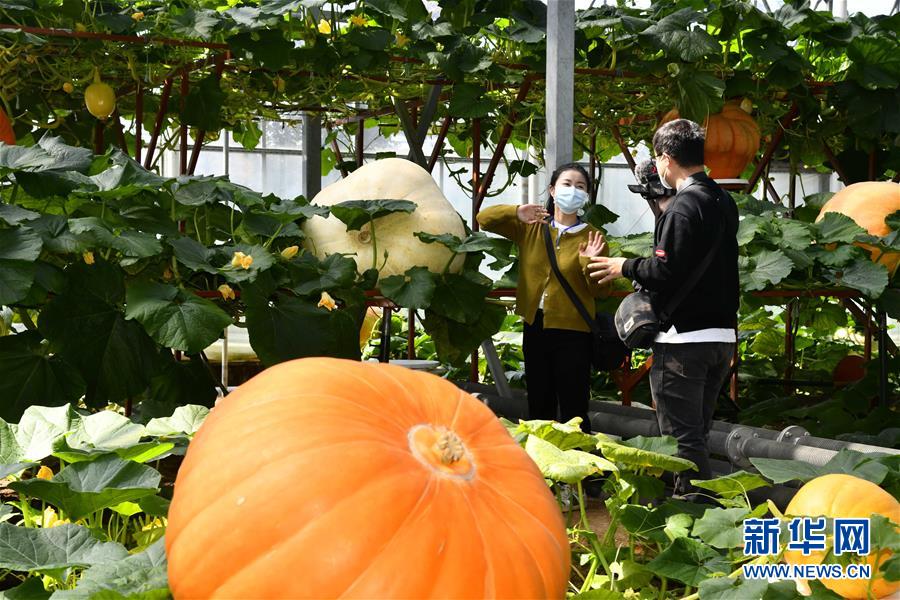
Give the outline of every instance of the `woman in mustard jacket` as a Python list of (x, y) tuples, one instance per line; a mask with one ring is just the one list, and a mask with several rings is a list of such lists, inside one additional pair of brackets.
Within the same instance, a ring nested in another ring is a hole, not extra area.
[(608, 286), (600, 286), (588, 274), (586, 267), (591, 257), (608, 255), (607, 244), (601, 232), (579, 218), (588, 200), (589, 176), (582, 166), (570, 162), (559, 167), (551, 175), (547, 208), (536, 204), (494, 206), (481, 211), (476, 217), (481, 229), (496, 233), (516, 243), (519, 249), (519, 271), (515, 312), (525, 320), (523, 346), (529, 418), (567, 421), (576, 416), (582, 418), (582, 429), (589, 432), (588, 408), (590, 393), (592, 338), (590, 329), (552, 272), (542, 229), (549, 227), (559, 269), (593, 317), (594, 299), (608, 294)]

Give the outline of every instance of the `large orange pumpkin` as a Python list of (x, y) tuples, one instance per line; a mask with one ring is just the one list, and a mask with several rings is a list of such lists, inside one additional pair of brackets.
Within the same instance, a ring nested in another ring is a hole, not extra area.
[[(895, 523), (900, 523), (900, 503), (890, 494), (875, 484), (853, 476), (841, 474), (830, 474), (813, 479), (804, 485), (797, 493), (787, 507), (785, 514), (792, 517), (817, 516), (851, 518), (866, 518), (874, 514), (883, 515)], [(874, 566), (877, 559), (882, 565), (891, 555), (891, 551), (885, 550), (877, 554), (873, 551), (863, 560), (873, 566), (872, 592), (875, 598), (887, 598), (900, 589), (900, 582), (889, 582), (878, 576)], [(847, 599), (866, 599), (868, 580), (834, 579), (823, 579), (822, 584)], [(805, 557), (801, 551), (785, 551), (784, 558), (789, 564), (821, 564), (825, 556), (824, 552), (814, 551)]]
[(0, 141), (12, 145), (16, 143), (16, 139), (11, 122), (4, 110), (0, 107)]
[(170, 586), (175, 598), (431, 598), (563, 598), (567, 587), (570, 553), (561, 512), (537, 467), (486, 406), (440, 377), (391, 365), (324, 358), (309, 358), (283, 363), (266, 370), (220, 401), (193, 439), (177, 477), (166, 537)]
[[(703, 124), (707, 132), (704, 147), (704, 163), (708, 167), (710, 177), (717, 179), (737, 178), (759, 151), (761, 132), (756, 122), (740, 105), (740, 101), (733, 100), (725, 103), (721, 112), (709, 116)], [(663, 115), (660, 125), (680, 117), (676, 108)]]
[[(885, 237), (891, 230), (884, 219), (893, 213), (900, 210), (900, 184), (891, 182), (860, 182), (848, 186), (835, 194), (823, 205), (817, 220), (821, 220), (827, 212), (836, 212), (848, 216), (872, 235)], [(858, 244), (869, 251), (872, 259), (885, 265), (892, 274), (900, 264), (900, 253), (883, 253), (878, 249), (866, 244)]]

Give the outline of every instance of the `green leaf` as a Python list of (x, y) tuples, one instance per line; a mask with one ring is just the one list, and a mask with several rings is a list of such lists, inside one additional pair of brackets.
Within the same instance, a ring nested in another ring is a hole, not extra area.
[[(18, 462), (11, 464), (4, 464), (0, 465), (0, 479), (4, 479), (12, 475), (17, 475), (26, 469), (39, 465), (39, 463), (33, 462)], [(5, 505), (0, 505), (0, 510), (5, 511), (9, 506), (4, 504)], [(6, 516), (5, 512), (2, 516)], [(4, 517), (2, 520), (7, 520)]]
[(496, 106), (494, 102), (486, 96), (482, 87), (477, 85), (464, 83), (455, 85), (451, 96), (448, 110), (451, 115), (466, 118), (474, 118), (483, 117), (489, 114)]
[(819, 244), (823, 244), (839, 242), (850, 243), (855, 241), (856, 236), (866, 234), (866, 230), (859, 226), (849, 217), (840, 213), (834, 212), (827, 212), (820, 221), (814, 225), (814, 231), (816, 239)]
[(619, 219), (618, 215), (602, 204), (595, 204), (586, 209), (583, 221), (588, 223), (594, 227), (602, 230), (607, 225), (615, 222)]
[(807, 252), (818, 262), (828, 267), (839, 268), (844, 266), (854, 261), (868, 260), (868, 256), (863, 250), (856, 246), (847, 244), (848, 245), (839, 245), (835, 249), (831, 250), (819, 245), (812, 246)]
[(670, 546), (646, 565), (647, 569), (659, 576), (677, 580), (686, 585), (697, 586), (705, 580), (718, 574), (726, 574), (731, 572), (731, 565), (729, 561), (713, 548), (689, 538), (677, 538)]
[(706, 56), (720, 51), (718, 42), (706, 31), (705, 27), (693, 27), (694, 24), (701, 23), (701, 14), (689, 8), (685, 8), (664, 17), (641, 33), (640, 37), (646, 39), (655, 48), (660, 48), (669, 56), (678, 58), (688, 63), (697, 61)]
[(78, 264), (68, 268), (70, 286), (65, 292), (53, 298), (41, 312), (38, 324), (40, 331), (51, 343), (60, 356), (79, 370), (87, 385), (87, 402), (104, 406), (107, 400), (115, 401), (135, 397), (146, 389), (150, 376), (155, 370), (156, 346), (138, 323), (126, 320), (122, 311), (108, 302), (121, 302), (125, 297), (120, 269), (101, 261), (91, 265)]
[(888, 472), (888, 468), (864, 454), (850, 450), (845, 449), (840, 451), (823, 466), (814, 465), (801, 461), (758, 458), (750, 458), (751, 463), (758, 469), (763, 476), (777, 484), (795, 480), (805, 482), (820, 476), (834, 473), (852, 475), (879, 484), (883, 481)]
[(44, 135), (37, 144), (32, 146), (10, 145), (0, 145), (0, 175), (16, 171), (41, 172), (49, 170), (86, 172), (91, 165), (93, 158), (93, 154), (90, 149), (73, 147), (64, 143), (61, 138)]
[(812, 241), (811, 227), (804, 223), (793, 220), (781, 218), (778, 223), (781, 233), (778, 243), (783, 248), (788, 248), (796, 250), (804, 250), (808, 248)]
[(411, 213), (416, 209), (416, 203), (405, 200), (377, 199), (373, 200), (349, 200), (330, 206), (331, 214), (346, 224), (348, 231), (359, 230), (365, 225), (376, 219), (398, 212)]
[(29, 577), (21, 584), (13, 588), (0, 592), (0, 599), (5, 600), (48, 600), (51, 596), (51, 592), (45, 589), (42, 579), (38, 577)]
[(771, 583), (764, 580), (749, 580), (742, 578), (716, 577), (701, 582), (699, 587), (700, 597), (704, 600), (731, 600), (738, 598), (769, 600), (775, 600), (782, 598), (786, 600), (802, 597), (797, 594), (795, 582), (788, 580)]
[(449, 319), (430, 310), (426, 312), (423, 322), (424, 328), (434, 341), (439, 358), (454, 365), (461, 365), (471, 353), (480, 345), (482, 341), (490, 337), (499, 330), (506, 316), (506, 311), (503, 307), (492, 304), (485, 304), (477, 319), (469, 323), (463, 323)]
[(58, 356), (50, 354), (47, 347), (42, 343), (42, 335), (33, 331), (26, 331), (18, 334), (0, 337), (0, 370), (4, 375), (0, 380), (0, 397), (4, 400), (0, 406), (0, 417), (8, 421), (17, 421), (28, 406), (40, 404), (56, 406), (77, 402), (85, 392), (85, 383), (77, 369)]
[(852, 62), (847, 74), (848, 78), (858, 81), (862, 86), (868, 89), (875, 89), (879, 88), (896, 89), (900, 83), (900, 57), (898, 57), (898, 45), (896, 39), (889, 39), (883, 36), (862, 34), (854, 36), (847, 48), (847, 56)]
[(635, 448), (609, 441), (600, 440), (597, 445), (605, 457), (615, 462), (635, 467), (653, 467), (675, 472), (679, 472), (689, 469), (698, 470), (696, 465), (691, 461), (675, 456), (670, 456), (647, 450)]
[(873, 513), (870, 517), (870, 524), (871, 528), (870, 539), (871, 548), (874, 550), (881, 550), (885, 549), (894, 552), (900, 551), (900, 530), (898, 530), (897, 525), (888, 518), (881, 514)]
[(349, 308), (331, 310), (316, 306), (316, 302), (279, 293), (270, 302), (268, 297), (261, 297), (253, 293), (245, 292), (243, 298), (246, 304), (246, 320), (252, 347), (264, 365), (271, 365), (287, 360), (310, 356), (330, 356), (359, 360), (359, 324), (355, 312)]
[(563, 450), (575, 449), (590, 450), (595, 449), (597, 438), (590, 434), (583, 432), (574, 419), (566, 423), (560, 423), (556, 421), (544, 420), (536, 420), (520, 421), (511, 433), (517, 441), (525, 440), (529, 436), (534, 436), (546, 441)]
[(705, 122), (708, 116), (720, 112), (724, 103), (722, 97), (725, 90), (725, 83), (720, 79), (708, 73), (700, 72), (684, 67), (675, 81), (677, 90), (678, 106), (680, 116), (701, 123)]
[(758, 475), (741, 470), (733, 473), (709, 480), (692, 480), (692, 484), (698, 487), (712, 491), (724, 498), (728, 499), (744, 495), (748, 491), (770, 485), (767, 481)]
[(149, 421), (146, 426), (146, 434), (150, 436), (163, 437), (192, 437), (197, 431), (209, 414), (209, 409), (203, 406), (195, 405), (187, 405), (176, 408), (171, 417), (155, 418)]
[(318, 295), (323, 291), (333, 290), (352, 286), (357, 274), (356, 262), (352, 258), (339, 254), (332, 254), (320, 261), (314, 254), (306, 253), (292, 262), (289, 267), (293, 280), (302, 282), (290, 289), (300, 296)]
[(196, 84), (192, 85), (184, 103), (184, 107), (180, 114), (180, 119), (182, 124), (193, 126), (208, 131), (218, 131), (222, 126), (222, 117), (221, 113), (225, 95), (220, 85), (219, 77), (213, 73)]
[(622, 445), (669, 456), (673, 456), (677, 454), (678, 447), (676, 439), (670, 436), (651, 437), (637, 436), (628, 440), (621, 441)]
[(145, 433), (144, 427), (117, 413), (110, 411), (102, 411), (80, 418), (75, 424), (66, 437), (65, 441), (69, 448), (79, 450), (98, 450), (108, 452), (137, 445)]
[(126, 305), (126, 318), (138, 320), (154, 340), (162, 346), (180, 350), (192, 354), (202, 351), (219, 338), (223, 330), (232, 323), (232, 318), (212, 302), (174, 286), (151, 282), (136, 281), (127, 286)]
[(181, 238), (168, 240), (169, 245), (173, 248), (175, 256), (179, 262), (193, 270), (215, 274), (219, 271), (211, 262), (212, 258), (216, 255), (216, 250), (208, 248), (190, 237), (182, 237)]
[(164, 600), (171, 597), (168, 587), (167, 566), (164, 539), (160, 539), (142, 552), (130, 555), (119, 562), (95, 565), (83, 572), (74, 590), (61, 590), (54, 593), (54, 598), (61, 600), (98, 600), (103, 599)]
[(32, 231), (21, 228), (13, 229), (0, 229), (0, 306), (14, 304), (27, 296), (34, 279), (35, 268), (33, 263), (40, 255), (43, 244), (41, 237)]
[(24, 209), (16, 205), (7, 204), (0, 202), (0, 221), (4, 221), (9, 225), (15, 226), (23, 222), (39, 218), (41, 214), (36, 212)]
[(29, 497), (40, 499), (57, 507), (70, 519), (78, 520), (99, 510), (157, 493), (161, 479), (160, 473), (152, 468), (119, 458), (113, 453), (89, 462), (79, 462), (65, 467), (50, 480), (32, 479), (9, 483), (10, 487)]
[(713, 508), (706, 511), (702, 517), (693, 523), (692, 535), (698, 537), (704, 542), (715, 548), (725, 549), (741, 547), (743, 543), (743, 519), (749, 515), (748, 511), (742, 508)]
[(173, 31), (183, 37), (194, 39), (209, 40), (213, 32), (222, 21), (222, 18), (217, 11), (206, 9), (195, 10), (192, 8), (188, 8), (171, 18), (172, 26)]
[(887, 287), (889, 280), (887, 269), (884, 265), (865, 260), (859, 260), (848, 265), (840, 271), (827, 273), (827, 279), (837, 285), (848, 287), (858, 290), (868, 297), (874, 299), (878, 298)]
[(229, 37), (227, 42), (237, 56), (250, 59), (264, 68), (275, 71), (279, 70), (289, 64), (291, 55), (294, 45), (290, 40), (285, 39), (284, 35), (280, 29), (268, 29), (242, 33)]
[(490, 289), (489, 285), (476, 283), (464, 275), (448, 274), (440, 279), (434, 293), (431, 303), (431, 309), (436, 313), (456, 321), (465, 322), (479, 314), (485, 298)]
[(33, 262), (39, 258), (43, 244), (41, 237), (32, 231), (21, 228), (13, 229), (0, 229), (0, 256), (4, 261), (24, 261)]
[(127, 557), (128, 553), (124, 546), (118, 543), (98, 541), (87, 528), (71, 524), (46, 529), (14, 526), (7, 523), (0, 523), (0, 567), (15, 571), (43, 571), (73, 567), (88, 567), (92, 565), (114, 563)]
[(0, 464), (9, 464), (23, 461), (39, 461), (51, 455), (55, 442), (71, 429), (80, 417), (69, 405), (56, 407), (30, 406), (25, 410), (18, 424), (9, 424), (0, 419)]
[(562, 450), (536, 436), (530, 435), (525, 444), (525, 450), (538, 466), (545, 478), (561, 482), (573, 484), (580, 482), (587, 477), (598, 473), (617, 470), (614, 464), (598, 456), (578, 450)]
[(789, 275), (793, 269), (793, 263), (784, 253), (778, 250), (762, 250), (753, 256), (748, 269), (741, 271), (741, 282), (743, 289), (749, 291), (762, 290), (771, 285), (776, 285)]
[(695, 518), (699, 518), (703, 511), (702, 507), (681, 501), (673, 501), (669, 500), (654, 509), (643, 505), (629, 504), (622, 507), (620, 514), (621, 525), (631, 534), (666, 545), (678, 537), (685, 537), (690, 532), (690, 528)]
[(40, 235), (43, 241), (43, 246), (47, 251), (59, 254), (74, 253), (79, 253), (86, 249), (83, 242), (68, 230), (68, 221), (65, 216), (45, 214), (39, 218), (28, 223), (29, 228)]
[(156, 256), (162, 252), (162, 247), (156, 235), (133, 230), (126, 230), (116, 233), (97, 217), (84, 217), (69, 220), (69, 230), (87, 246), (117, 249), (128, 257), (144, 258)]
[(380, 281), (380, 291), (399, 306), (413, 310), (428, 308), (430, 304), (436, 287), (435, 276), (425, 267), (414, 267), (406, 271), (404, 275), (398, 275), (385, 278)]

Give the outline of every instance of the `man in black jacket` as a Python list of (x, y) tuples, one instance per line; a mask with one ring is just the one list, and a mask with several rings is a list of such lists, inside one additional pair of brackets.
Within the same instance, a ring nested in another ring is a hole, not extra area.
[(675, 494), (697, 500), (696, 489), (689, 480), (712, 478), (707, 440), (718, 395), (727, 377), (736, 344), (735, 327), (739, 300), (737, 231), (738, 213), (734, 200), (706, 175), (703, 164), (704, 130), (694, 122), (680, 119), (665, 124), (656, 131), (652, 141), (656, 165), (663, 182), (677, 190), (675, 197), (656, 222), (653, 253), (649, 258), (632, 259), (596, 257), (588, 267), (601, 283), (623, 276), (633, 280), (650, 293), (653, 309), (660, 314), (709, 253), (713, 251), (713, 259), (687, 295), (672, 312), (654, 343), (650, 382), (661, 434), (674, 436), (678, 442), (678, 455), (697, 464), (699, 471), (676, 475)]

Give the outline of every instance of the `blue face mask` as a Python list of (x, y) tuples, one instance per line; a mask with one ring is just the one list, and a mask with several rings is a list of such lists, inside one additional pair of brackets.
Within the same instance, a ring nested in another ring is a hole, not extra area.
[(582, 209), (587, 202), (588, 196), (586, 192), (573, 186), (557, 186), (555, 189), (554, 202), (564, 214), (576, 214)]

